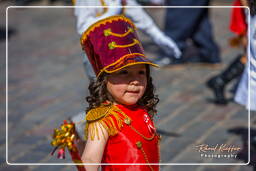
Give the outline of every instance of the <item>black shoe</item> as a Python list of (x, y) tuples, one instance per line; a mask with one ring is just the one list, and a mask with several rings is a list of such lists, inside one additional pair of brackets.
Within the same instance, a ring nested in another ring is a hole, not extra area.
[(209, 88), (213, 91), (215, 98), (214, 103), (216, 104), (225, 105), (229, 102), (228, 101), (225, 97), (224, 91), (225, 89), (225, 84), (223, 80), (222, 80), (220, 76), (216, 76), (214, 77), (209, 80), (208, 80), (206, 84), (208, 88)]
[(229, 65), (227, 69), (226, 69), (220, 74), (216, 76), (215, 76), (207, 81), (206, 84), (208, 88), (212, 89), (213, 92), (215, 97), (215, 101), (213, 101), (217, 104), (222, 104), (224, 105), (228, 103), (228, 101), (225, 97), (225, 88), (228, 83), (234, 79), (235, 79), (239, 78), (242, 74), (244, 69), (244, 65), (241, 61), (242, 55), (238, 55), (236, 59)]

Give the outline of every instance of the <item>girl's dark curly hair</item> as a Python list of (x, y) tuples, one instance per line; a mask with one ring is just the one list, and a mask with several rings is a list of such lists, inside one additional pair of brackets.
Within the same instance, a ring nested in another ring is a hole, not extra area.
[[(96, 81), (91, 81), (88, 88), (89, 90), (90, 95), (86, 97), (86, 101), (90, 104), (89, 105), (86, 110), (86, 112), (87, 112), (92, 109), (99, 107), (102, 103), (107, 101), (114, 102), (114, 100), (110, 93), (107, 90), (107, 85), (106, 87), (107, 81), (107, 76), (108, 74), (104, 72), (98, 77)], [(155, 114), (156, 114), (157, 110), (156, 111), (156, 106), (159, 101), (159, 100), (158, 96), (154, 94), (155, 92), (155, 88), (152, 82), (152, 78), (150, 75), (150, 69), (149, 65), (146, 65), (146, 66), (147, 86), (144, 94), (140, 100), (136, 103), (139, 105), (145, 107), (152, 119)]]

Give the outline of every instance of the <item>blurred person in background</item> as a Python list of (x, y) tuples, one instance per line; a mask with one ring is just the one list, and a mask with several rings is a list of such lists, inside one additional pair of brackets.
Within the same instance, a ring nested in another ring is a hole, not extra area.
[[(214, 102), (214, 103), (222, 105), (226, 105), (227, 104), (229, 100), (226, 98), (225, 93), (225, 88), (232, 80), (236, 80), (236, 83), (233, 90), (235, 93), (236, 87), (236, 86), (244, 70), (245, 64), (247, 60), (246, 48), (247, 46), (247, 22), (246, 13), (248, 12), (246, 8), (232, 8), (232, 13), (230, 25), (230, 31), (236, 34), (236, 36), (235, 37), (231, 39), (230, 43), (231, 47), (235, 47), (239, 46), (243, 48), (243, 52), (242, 53), (237, 55), (235, 58), (221, 73), (214, 76), (209, 79), (206, 84), (208, 88), (213, 91), (214, 97), (215, 97)], [(235, 0), (233, 6), (246, 6), (246, 0)]]
[[(209, 20), (209, 8), (177, 8), (173, 8), (167, 8), (165, 22), (165, 32), (168, 36), (173, 38), (182, 52), (182, 58), (176, 59), (171, 56), (163, 56), (156, 61), (153, 61), (162, 66), (173, 64), (192, 63), (219, 64), (221, 61), (219, 53), (219, 49), (217, 45), (214, 40), (212, 28), (211, 24)], [(166, 2), (167, 6), (209, 6), (209, 0), (171, 0)]]
[[(250, 36), (249, 34), (250, 40), (250, 45), (247, 50), (249, 56), (248, 59), (249, 59), (247, 62), (246, 67), (242, 75), (242, 77), (239, 83), (238, 88), (235, 95), (235, 101), (240, 104), (246, 106), (248, 110), (256, 111), (256, 1), (252, 0), (249, 0), (249, 5), (251, 10), (250, 27), (249, 25), (250, 32)], [(249, 94), (248, 87), (250, 87), (250, 100), (248, 97)], [(247, 84), (250, 83), (249, 85)]]
[[(251, 113), (254, 115), (256, 110), (256, 1), (254, 0), (248, 0), (248, 2), (247, 2), (250, 8), (250, 24), (247, 28), (251, 30), (250, 31), (248, 35), (250, 41), (247, 43), (250, 43), (248, 47), (247, 46), (248, 60), (245, 69), (242, 75), (242, 77), (238, 85), (234, 100), (238, 103), (246, 107), (248, 109), (246, 110), (255, 111)], [(250, 133), (250, 141), (249, 143), (248, 140), (248, 128), (246, 128), (244, 132), (242, 129), (234, 130), (233, 132), (237, 134), (242, 134), (243, 146), (242, 150), (238, 153), (238, 159), (248, 162), (248, 150), (250, 150), (250, 163), (248, 164), (253, 166), (253, 170), (256, 171), (256, 132), (255, 125), (256, 123), (254, 119), (254, 122), (251, 122)], [(250, 149), (249, 149), (248, 145), (250, 142)]]

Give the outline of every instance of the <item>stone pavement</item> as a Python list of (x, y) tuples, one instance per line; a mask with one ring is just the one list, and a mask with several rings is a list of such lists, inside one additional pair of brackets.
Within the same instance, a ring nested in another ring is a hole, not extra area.
[[(81, 50), (78, 36), (75, 29), (75, 20), (72, 9), (18, 9), (10, 8), (8, 11), (9, 27), (15, 30), (15, 34), (10, 37), (8, 45), (8, 162), (13, 163), (66, 163), (71, 162), (69, 156), (63, 161), (49, 155), (52, 149), (50, 145), (52, 130), (60, 125), (63, 120), (84, 110), (87, 105), (84, 99), (88, 93), (88, 80), (85, 75), (82, 63)], [(211, 17), (214, 27), (215, 37), (221, 49), (223, 60), (223, 65), (217, 68), (195, 65), (189, 65), (174, 67), (169, 67), (156, 70), (152, 73), (160, 100), (156, 122), (157, 127), (162, 134), (161, 149), (161, 163), (168, 163), (244, 163), (239, 160), (231, 158), (212, 158), (202, 157), (195, 146), (201, 144), (217, 145), (224, 144), (242, 147), (241, 137), (227, 132), (232, 128), (247, 127), (248, 121), (248, 112), (240, 105), (232, 103), (226, 106), (217, 106), (209, 102), (213, 94), (203, 85), (207, 79), (217, 73), (229, 63), (241, 50), (237, 49), (231, 49), (226, 41), (233, 35), (228, 31), (230, 9), (219, 8), (211, 10)], [(0, 141), (1, 163), (0, 170), (36, 170), (43, 171), (60, 170), (64, 171), (75, 170), (74, 166), (40, 166), (36, 165), (14, 166), (5, 165), (5, 112), (5, 42), (0, 40), (1, 64), (1, 110), (0, 120), (1, 134)], [(251, 171), (252, 167), (235, 165), (230, 166), (224, 165), (220, 166), (194, 165), (186, 166), (182, 165), (160, 166), (165, 171), (193, 170), (200, 171), (226, 170), (239, 171)], [(140, 33), (147, 56), (154, 57), (158, 55), (156, 46), (144, 35)], [(164, 9), (150, 9), (149, 12), (162, 28)], [(9, 3), (5, 1), (0, 3), (1, 14), (4, 14), (4, 9)], [(251, 121), (255, 123), (255, 113), (251, 112)], [(0, 20), (0, 26), (5, 25), (4, 20)], [(213, 5), (229, 5), (216, 3)]]

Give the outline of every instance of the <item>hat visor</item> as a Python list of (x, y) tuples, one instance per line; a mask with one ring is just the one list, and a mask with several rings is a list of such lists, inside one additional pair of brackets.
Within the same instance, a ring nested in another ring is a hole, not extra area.
[(108, 66), (102, 69), (98, 75), (97, 74), (97, 78), (102, 72), (111, 73), (118, 71), (126, 67), (134, 65), (143, 64), (147, 64), (155, 67), (159, 67), (158, 65), (154, 63), (143, 55), (143, 54), (139, 54), (134, 55), (131, 55), (120, 58), (119, 60)]

